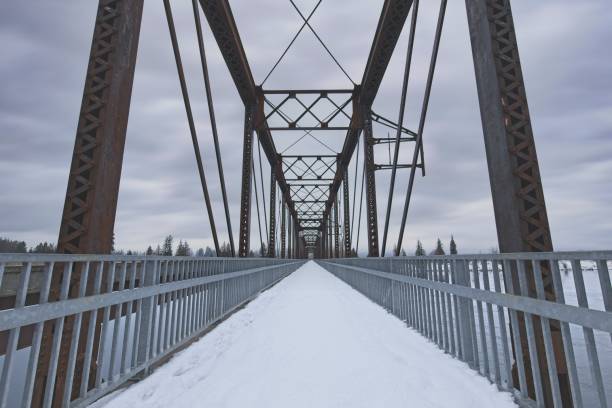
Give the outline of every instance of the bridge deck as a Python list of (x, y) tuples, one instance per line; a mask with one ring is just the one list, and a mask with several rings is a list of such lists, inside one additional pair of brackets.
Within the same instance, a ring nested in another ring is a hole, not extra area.
[(144, 380), (95, 404), (109, 408), (164, 407), (368, 407), (514, 407), (509, 394), (498, 392), (496, 388), (462, 363), (450, 357), (391, 315), (314, 263), (310, 262), (258, 298)]

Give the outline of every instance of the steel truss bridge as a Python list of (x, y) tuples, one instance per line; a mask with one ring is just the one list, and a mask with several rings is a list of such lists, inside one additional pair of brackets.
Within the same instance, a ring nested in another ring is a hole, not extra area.
[[(523, 258), (461, 259), (463, 270), (455, 269), (455, 259), (445, 263), (411, 261), (397, 270), (386, 266), (384, 255), (399, 255), (417, 171), (425, 176), (423, 137), (447, 2), (440, 1), (419, 120), (413, 124), (404, 123), (407, 88), (410, 79), (419, 6), (419, 0), (384, 0), (362, 78), (355, 83), (308, 21), (318, 6), (307, 16), (291, 1), (304, 23), (273, 67), (273, 71), (303, 29), (311, 30), (332, 59), (353, 84), (352, 88), (324, 89), (269, 89), (255, 82), (228, 0), (192, 0), (200, 59), (224, 206), (223, 210), (233, 259), (214, 264), (214, 260), (180, 261), (104, 257), (110, 254), (144, 0), (99, 0), (58, 243), (60, 258), (0, 260), (0, 277), (11, 260), (24, 264), (21, 285), (17, 284), (16, 308), (0, 311), (0, 322), (8, 355), (18, 348), (20, 328), (35, 351), (24, 395), (24, 406), (59, 406), (84, 404), (114, 388), (119, 378), (106, 383), (97, 375), (95, 358), (100, 348), (99, 333), (114, 316), (131, 316), (132, 306), (138, 310), (138, 332), (131, 357), (122, 359), (122, 381), (132, 377), (168, 353), (174, 351), (213, 322), (298, 267), (302, 258), (315, 257), (341, 278), (424, 331), (444, 347), (452, 346), (418, 309), (401, 309), (418, 303), (408, 297), (404, 306), (392, 305), (380, 290), (401, 285), (404, 295), (422, 296), (428, 291), (488, 302), (512, 310), (513, 346), (504, 355), (515, 364), (505, 366), (524, 400), (533, 399), (541, 406), (579, 406), (571, 364), (567, 365), (567, 322), (584, 325), (585, 330), (610, 330), (609, 314), (593, 321), (562, 308), (552, 317), (537, 303), (516, 306), (508, 293), (495, 299), (456, 289), (455, 284), (471, 286), (467, 270), (498, 268), (526, 299), (532, 291), (540, 302), (560, 300), (555, 287), (555, 256), (529, 258), (528, 252), (551, 253), (553, 248), (509, 0), (465, 0), (500, 252), (525, 254)], [(243, 153), (238, 237), (234, 240), (220, 149), (217, 128), (206, 54), (202, 14), (212, 33), (244, 107)], [(152, 348), (149, 337), (155, 306), (186, 299), (199, 301), (198, 294), (218, 289), (227, 278), (242, 282), (230, 291), (221, 305), (203, 300), (202, 307), (221, 307), (206, 315), (198, 315), (177, 336)], [(220, 253), (216, 222), (203, 166), (170, 0), (163, 0), (173, 51), (216, 253)], [(284, 154), (275, 147), (274, 135), (288, 130), (307, 136), (315, 132), (345, 132), (340, 152), (313, 154)], [(393, 53), (405, 53), (401, 98), (396, 119), (379, 116), (372, 108)], [(46, 268), (38, 302), (72, 307), (71, 314), (45, 310), (43, 321), (30, 315), (13, 316), (25, 306), (27, 282), (38, 261)], [(398, 237), (389, 235), (390, 215), (397, 170), (406, 169), (409, 175)], [(264, 216), (266, 253), (269, 260), (240, 259), (250, 254), (255, 193), (258, 224)], [(355, 244), (355, 206), (365, 204), (365, 226), (369, 261), (356, 259), (332, 260), (354, 256)], [(263, 196), (263, 168), (255, 166), (254, 155), (262, 152), (270, 167), (269, 207), (260, 212), (257, 185), (258, 176)], [(390, 187), (386, 201), (376, 194), (376, 174), (390, 171)], [(477, 339), (464, 337), (452, 353), (463, 359), (477, 358), (478, 350), (463, 349)], [(377, 162), (373, 149), (376, 144), (389, 144), (394, 152), (390, 164)], [(6, 406), (11, 364), (7, 359), (0, 380), (1, 405)], [(373, 122), (387, 127), (393, 135), (381, 138), (373, 133)], [(407, 50), (396, 50), (400, 33), (407, 28), (409, 36)], [(401, 164), (398, 159), (401, 144), (412, 150), (411, 160)], [(469, 318), (450, 330), (468, 337)], [(363, 168), (362, 181), (348, 170), (353, 159)], [(91, 295), (101, 302), (93, 311), (80, 299)], [(610, 254), (596, 255), (600, 268), (607, 268)], [(605, 298), (609, 300), (610, 282), (601, 283)], [(110, 267), (119, 278), (101, 278)], [(378, 219), (378, 206), (385, 205), (384, 219)], [(390, 279), (381, 286), (370, 286), (377, 279)], [(370, 278), (352, 276), (350, 271), (363, 273)], [(359, 186), (366, 199), (355, 197)], [(577, 255), (569, 258), (578, 263), (583, 259)], [(460, 303), (464, 316), (469, 305)], [(226, 269), (208, 272), (222, 264)], [(435, 269), (418, 269), (427, 264)]]

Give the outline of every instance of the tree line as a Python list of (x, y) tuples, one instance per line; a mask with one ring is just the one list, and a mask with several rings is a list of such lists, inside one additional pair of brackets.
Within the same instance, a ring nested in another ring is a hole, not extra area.
[(56, 248), (55, 244), (50, 243), (46, 242), (41, 242), (32, 247), (28, 247), (25, 241), (13, 240), (8, 238), (0, 237), (0, 253), (52, 253), (56, 252)]
[[(120, 255), (148, 255), (171, 256), (185, 256), (212, 257), (216, 256), (214, 249), (207, 246), (194, 251), (186, 240), (179, 240), (175, 249), (174, 244), (175, 240), (172, 235), (168, 235), (161, 244), (157, 244), (154, 249), (150, 244), (145, 251), (114, 249), (114, 235), (112, 253)], [(8, 238), (0, 237), (0, 253), (52, 253), (56, 252), (56, 248), (55, 244), (46, 242), (41, 242), (32, 247), (28, 247), (25, 241), (13, 240)], [(231, 248), (228, 242), (223, 242), (220, 246), (218, 257), (231, 257)], [(434, 249), (428, 255), (444, 255), (446, 254), (442, 241), (438, 238)], [(428, 254), (421, 241), (417, 240), (414, 256), (424, 256)], [(249, 257), (267, 256), (267, 249), (265, 244), (257, 252), (250, 250)], [(457, 246), (452, 234), (449, 244), (449, 255), (457, 254)], [(357, 254), (353, 248), (349, 256), (356, 258)], [(407, 256), (406, 251), (402, 248), (399, 256)]]
[[(446, 255), (446, 253), (442, 241), (438, 237), (436, 244), (435, 249), (430, 252), (429, 255)], [(414, 255), (417, 256), (426, 256), (427, 252), (423, 246), (422, 242), (418, 239)], [(451, 237), (449, 244), (449, 254), (452, 255), (458, 254), (457, 247), (453, 234)], [(402, 248), (400, 252), (400, 256), (407, 256), (406, 251)]]

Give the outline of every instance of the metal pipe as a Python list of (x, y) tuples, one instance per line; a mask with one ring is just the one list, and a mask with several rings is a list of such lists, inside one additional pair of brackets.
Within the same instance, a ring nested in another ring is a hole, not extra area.
[(404, 73), (398, 118), (393, 159), (393, 164), (389, 187), (384, 229), (381, 252), (381, 257), (385, 256), (386, 245), (391, 211), (397, 166), (399, 156), (400, 142), (404, 117), (405, 108), (408, 84), (409, 80), (416, 27), (418, 12), (419, 0), (414, 0), (412, 10), (411, 22)]
[(222, 196), (227, 227), (229, 243), (232, 257), (236, 256), (228, 201), (227, 197), (225, 180), (220, 149), (211, 88), (207, 61), (206, 56), (202, 30), (197, 0), (192, 0), (193, 9), (200, 56), (204, 80), (206, 94), (213, 139), (220, 182)]
[(401, 224), (400, 225), (400, 231), (396, 248), (396, 256), (401, 249), (406, 220), (412, 192), (414, 181), (417, 161), (419, 156), (420, 147), (422, 140), (423, 132), (432, 85), (442, 31), (446, 8), (447, 0), (442, 0), (441, 2), (431, 59), (426, 85), (425, 95), (424, 97), (417, 135), (416, 144), (413, 156), (408, 186), (406, 194)]
[(219, 255), (220, 250), (217, 235), (215, 223), (207, 185), (206, 178), (204, 171), (202, 158), (200, 152), (199, 145), (192, 112), (180, 54), (171, 8), (169, 0), (164, 0), (164, 6), (174, 54), (176, 64), (184, 103), (197, 164), (200, 179), (204, 196), (216, 253)]

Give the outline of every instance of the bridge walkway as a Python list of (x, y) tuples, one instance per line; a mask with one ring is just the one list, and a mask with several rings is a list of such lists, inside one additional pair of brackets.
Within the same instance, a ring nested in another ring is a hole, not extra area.
[(470, 407), (515, 407), (509, 393), (503, 393), (464, 363), (452, 358), (395, 317), (313, 262), (308, 263), (261, 295), (194, 344), (174, 357), (144, 380), (112, 394), (94, 404), (95, 408), (182, 407), (232, 408), (273, 407), (349, 407), (353, 408), (394, 407)]

